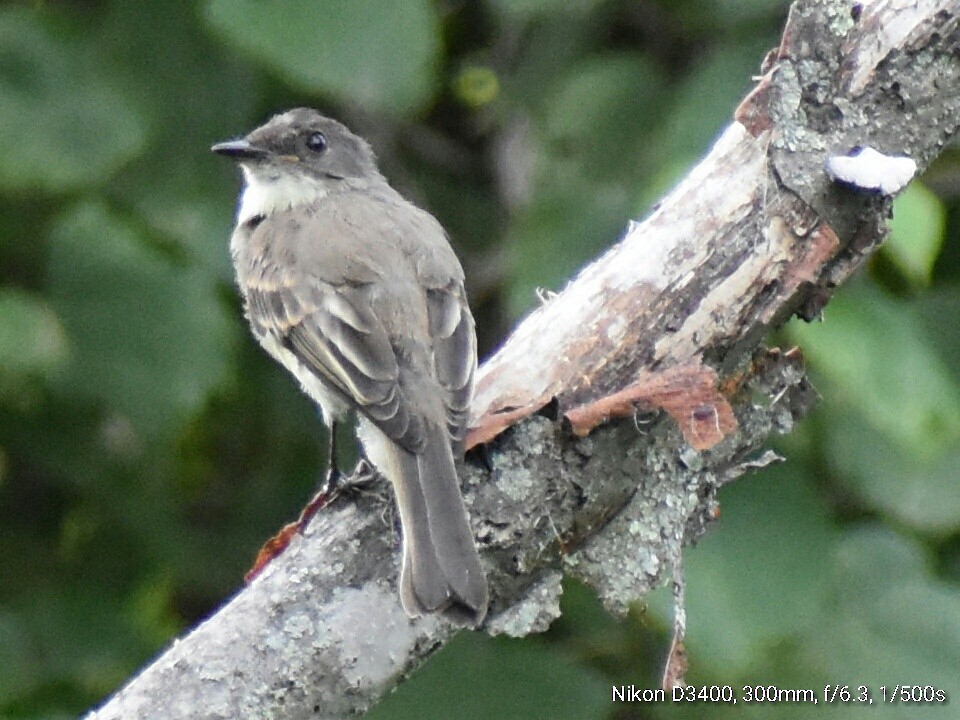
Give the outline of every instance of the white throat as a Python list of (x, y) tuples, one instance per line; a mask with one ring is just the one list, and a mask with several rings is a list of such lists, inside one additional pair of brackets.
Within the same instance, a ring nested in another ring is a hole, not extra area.
[(313, 202), (327, 195), (327, 188), (320, 182), (298, 173), (284, 173), (272, 178), (264, 178), (242, 165), (246, 183), (240, 199), (237, 222), (241, 224), (259, 215), (269, 215), (275, 212), (286, 210), (296, 206)]

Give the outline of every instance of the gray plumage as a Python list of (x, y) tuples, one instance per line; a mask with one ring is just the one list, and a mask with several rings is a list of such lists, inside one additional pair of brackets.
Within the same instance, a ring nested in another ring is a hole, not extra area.
[(318, 403), (328, 424), (355, 409), (360, 420), (359, 434), (369, 459), (393, 484), (400, 513), (404, 543), (400, 589), (403, 606), (411, 616), (443, 609), (454, 603), (465, 607), (479, 623), (487, 610), (487, 586), (460, 493), (453, 455), (464, 435), (476, 364), (475, 326), (465, 297), (463, 271), (438, 222), (394, 191), (378, 171), (370, 146), (339, 123), (306, 108), (280, 114), (242, 140), (215, 145), (214, 151), (237, 158), (247, 180), (230, 248), (252, 331), (263, 346), (299, 379), (305, 391)]

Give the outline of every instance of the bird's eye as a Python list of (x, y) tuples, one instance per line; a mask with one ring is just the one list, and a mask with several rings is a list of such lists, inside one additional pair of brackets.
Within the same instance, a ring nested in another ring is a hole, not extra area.
[(318, 132), (314, 132), (307, 137), (305, 143), (307, 148), (314, 152), (319, 153), (323, 152), (327, 147), (327, 140), (323, 133)]

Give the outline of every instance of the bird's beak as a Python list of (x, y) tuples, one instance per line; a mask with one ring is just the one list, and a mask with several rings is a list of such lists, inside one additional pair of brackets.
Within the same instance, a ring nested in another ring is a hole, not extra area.
[(259, 159), (265, 157), (268, 152), (264, 149), (253, 144), (248, 139), (239, 139), (216, 144), (211, 147), (212, 152), (239, 160), (250, 159)]

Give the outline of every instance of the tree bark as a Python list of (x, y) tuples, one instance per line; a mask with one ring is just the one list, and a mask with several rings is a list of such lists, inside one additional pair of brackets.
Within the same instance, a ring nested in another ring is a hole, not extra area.
[[(710, 153), (642, 223), (632, 223), (622, 240), (522, 322), (501, 350), (480, 369), (470, 442), (488, 444), (491, 470), (468, 461), (460, 477), (493, 591), (487, 630), (521, 635), (542, 630), (558, 615), (561, 570), (595, 585), (608, 607), (619, 611), (665, 579), (685, 544), (700, 535), (716, 515), (716, 488), (772, 457), (759, 451), (770, 434), (789, 432), (816, 401), (798, 352), (763, 348), (762, 339), (794, 314), (815, 319), (837, 286), (850, 277), (884, 238), (892, 197), (832, 181), (824, 169), (827, 159), (867, 145), (887, 155), (911, 157), (923, 170), (956, 132), (960, 117), (960, 1), (802, 0), (792, 7), (781, 45), (767, 57), (764, 73)], [(407, 620), (396, 597), (397, 541), (385, 491), (342, 499), (318, 514), (281, 556), (216, 614), (171, 647), (88, 718), (343, 717), (365, 711), (459, 629), (445, 616)]]

